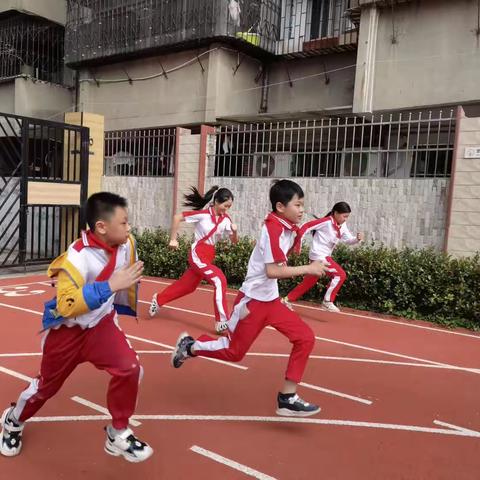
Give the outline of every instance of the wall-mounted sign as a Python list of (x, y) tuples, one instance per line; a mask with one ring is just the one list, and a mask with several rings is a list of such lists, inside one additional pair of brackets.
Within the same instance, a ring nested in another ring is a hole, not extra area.
[(480, 159), (480, 146), (478, 147), (466, 147), (465, 150), (464, 158), (469, 159)]

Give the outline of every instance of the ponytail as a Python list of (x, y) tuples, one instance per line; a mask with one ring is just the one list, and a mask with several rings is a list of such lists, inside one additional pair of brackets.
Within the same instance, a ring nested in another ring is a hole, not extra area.
[(191, 193), (183, 195), (185, 199), (183, 205), (191, 208), (194, 210), (201, 210), (206, 207), (210, 203), (223, 203), (226, 201), (231, 199), (233, 201), (234, 197), (232, 193), (229, 189), (224, 188), (220, 188), (217, 186), (212, 187), (202, 196), (195, 186), (190, 187)]
[[(351, 213), (351, 209), (348, 203), (344, 202), (337, 202), (332, 208), (323, 218), (329, 217), (329, 216), (333, 216), (335, 212), (340, 213)], [(312, 214), (312, 216), (316, 219), (322, 218)], [(312, 232), (312, 236), (314, 236), (316, 232), (314, 229)]]
[(325, 216), (325, 217), (332, 216), (335, 212), (340, 213), (351, 213), (351, 209), (348, 203), (344, 202), (337, 202), (333, 207)]

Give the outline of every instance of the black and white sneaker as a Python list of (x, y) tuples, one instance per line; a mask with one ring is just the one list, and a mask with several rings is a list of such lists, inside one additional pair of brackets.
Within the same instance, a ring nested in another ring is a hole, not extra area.
[(2, 455), (11, 457), (19, 454), (22, 447), (22, 433), (24, 428), (24, 424), (17, 423), (10, 418), (15, 405), (12, 406), (3, 411), (1, 419), (2, 430), (1, 431), (1, 439), (0, 452)]
[(141, 462), (146, 460), (153, 454), (153, 450), (147, 443), (143, 442), (136, 438), (131, 430), (127, 429), (120, 434), (112, 436), (111, 435), (107, 426), (106, 429), (107, 437), (104, 449), (107, 454), (114, 456), (123, 456), (127, 461), (135, 463)]
[(309, 416), (314, 415), (320, 412), (321, 408), (319, 406), (306, 402), (297, 395), (299, 394), (285, 394), (279, 393), (277, 399), (278, 403), (278, 407), (275, 413), (280, 416), (297, 417), (305, 417)]
[(157, 301), (157, 294), (154, 294), (149, 309), (149, 316), (152, 318), (157, 314), (160, 308)]
[(185, 360), (192, 356), (190, 350), (195, 341), (193, 337), (189, 336), (187, 332), (182, 332), (177, 340), (175, 348), (171, 356), (171, 363), (174, 368), (179, 368), (184, 364)]

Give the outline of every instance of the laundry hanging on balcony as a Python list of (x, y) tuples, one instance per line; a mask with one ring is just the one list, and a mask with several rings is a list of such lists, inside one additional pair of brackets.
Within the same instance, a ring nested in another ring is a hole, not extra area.
[(237, 0), (230, 0), (228, 7), (230, 17), (235, 27), (240, 27), (240, 15), (241, 11), (240, 6)]

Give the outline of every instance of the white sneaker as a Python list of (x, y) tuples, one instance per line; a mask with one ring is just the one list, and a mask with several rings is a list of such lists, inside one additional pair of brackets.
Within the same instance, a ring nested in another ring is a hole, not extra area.
[(154, 317), (158, 312), (160, 308), (160, 307), (157, 302), (157, 294), (154, 294), (149, 309), (149, 315), (150, 317)]
[(153, 453), (153, 449), (146, 443), (141, 441), (135, 437), (131, 429), (127, 429), (122, 433), (111, 438), (108, 427), (106, 427), (107, 438), (104, 449), (107, 454), (114, 456), (123, 456), (127, 461), (135, 463), (141, 462), (147, 460)]
[(322, 306), (323, 309), (332, 312), (340, 312), (340, 309), (332, 302), (323, 301)]
[(1, 418), (1, 423), (2, 427), (1, 434), (1, 438), (0, 453), (5, 456), (12, 457), (17, 455), (20, 453), (22, 446), (22, 433), (24, 428), (24, 424), (16, 423), (8, 418), (15, 406), (11, 406), (4, 411)]
[(288, 296), (286, 296), (281, 298), (281, 301), (289, 310), (294, 311), (294, 309), (293, 304), (289, 301)]

